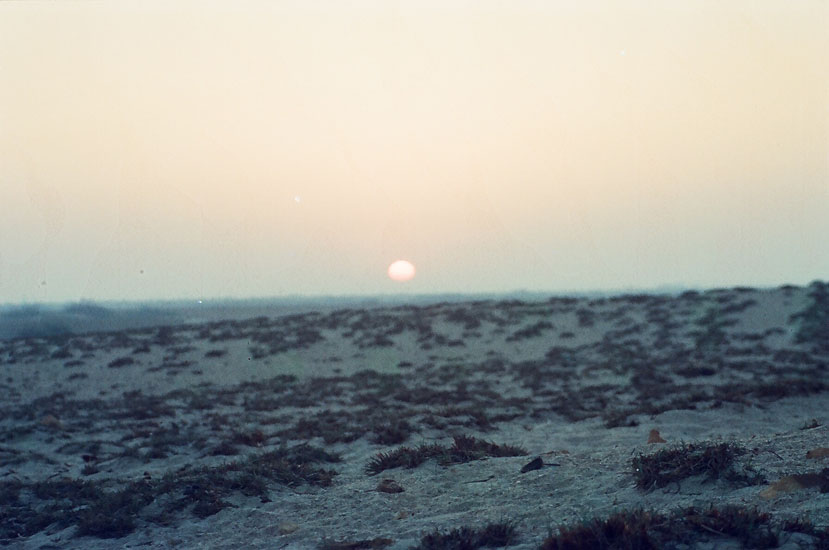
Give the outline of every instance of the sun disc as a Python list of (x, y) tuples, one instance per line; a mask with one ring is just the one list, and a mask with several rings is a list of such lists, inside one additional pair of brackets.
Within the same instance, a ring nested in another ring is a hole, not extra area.
[(400, 282), (404, 282), (412, 279), (415, 275), (415, 267), (411, 262), (404, 260), (398, 260), (389, 265), (388, 270), (388, 276), (393, 280)]

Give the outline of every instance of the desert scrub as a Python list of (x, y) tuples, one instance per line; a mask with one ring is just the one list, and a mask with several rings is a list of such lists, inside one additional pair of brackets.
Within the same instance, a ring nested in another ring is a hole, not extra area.
[[(64, 479), (64, 480), (40, 482), (29, 484), (18, 482), (4, 482), (0, 487), (0, 493), (3, 497), (4, 506), (0, 516), (0, 540), (12, 540), (16, 538), (27, 537), (53, 525), (63, 528), (76, 524), (83, 530), (87, 529), (87, 523), (94, 516), (101, 516), (97, 522), (98, 527), (88, 527), (100, 536), (106, 537), (108, 526), (121, 534), (126, 534), (121, 527), (126, 521), (120, 514), (121, 510), (119, 506), (114, 507), (110, 496), (103, 492), (99, 484), (91, 481)], [(131, 491), (133, 498), (137, 498), (139, 492)], [(103, 518), (103, 509), (107, 515)]]
[(527, 451), (523, 448), (507, 445), (500, 445), (464, 435), (454, 436), (452, 447), (444, 447), (438, 444), (422, 444), (415, 448), (403, 447), (387, 453), (382, 452), (375, 455), (366, 466), (365, 471), (368, 475), (375, 475), (387, 469), (399, 467), (414, 468), (431, 458), (435, 458), (441, 466), (445, 466), (477, 460), (487, 457), (502, 457), (523, 456), (527, 455)]
[(135, 360), (131, 357), (125, 357), (116, 358), (109, 362), (107, 366), (110, 368), (118, 368), (134, 364)]
[(695, 324), (699, 328), (692, 333), (695, 343), (696, 350), (709, 351), (714, 350), (727, 343), (728, 337), (724, 330), (728, 326), (734, 323), (732, 321), (725, 319), (722, 311), (716, 307), (711, 307), (706, 312)]
[(750, 485), (764, 483), (765, 479), (748, 466), (744, 472), (738, 472), (734, 466), (734, 459), (747, 452), (743, 447), (729, 443), (713, 445), (689, 444), (679, 447), (664, 449), (647, 456), (640, 455), (632, 460), (632, 465), (637, 488), (646, 491), (676, 483), (690, 477), (705, 474), (708, 481), (722, 477), (729, 481)]
[(372, 443), (389, 445), (390, 444), (399, 444), (405, 442), (413, 432), (413, 428), (407, 420), (403, 419), (394, 419), (384, 422), (377, 422), (370, 428), (374, 434), (371, 439)]
[[(738, 541), (742, 548), (753, 548), (757, 549), (778, 548), (780, 532), (796, 532), (798, 529), (774, 524), (769, 514), (743, 507), (727, 506), (720, 508), (711, 507), (703, 511), (692, 507), (676, 510), (668, 514), (642, 510), (620, 511), (605, 518), (593, 518), (571, 526), (560, 527), (557, 535), (552, 534), (540, 545), (540, 550), (565, 550), (621, 549), (654, 550), (662, 548), (693, 547), (697, 542), (721, 539), (730, 539)], [(811, 536), (819, 537), (821, 533), (805, 524), (800, 532), (809, 532)]]
[(315, 464), (323, 462), (334, 463), (340, 461), (340, 456), (304, 444), (247, 457), (243, 460), (212, 466), (171, 472), (158, 479), (141, 479), (111, 490), (102, 481), (67, 479), (34, 483), (15, 481), (0, 482), (0, 542), (10, 541), (35, 534), (52, 525), (62, 528), (77, 526), (75, 536), (92, 536), (100, 538), (119, 538), (132, 532), (141, 521), (165, 525), (173, 524), (178, 513), (188, 508), (191, 515), (202, 518), (215, 514), (230, 504), (223, 499), (235, 493), (267, 499), (269, 487), (274, 483), (291, 487), (306, 484), (323, 487), (330, 486), (337, 471), (319, 468)]
[(318, 546), (319, 550), (379, 550), (392, 544), (393, 540), (388, 538), (378, 537), (355, 541), (329, 541), (325, 540)]
[(559, 527), (557, 536), (552, 534), (541, 543), (540, 550), (584, 550), (618, 548), (646, 550), (658, 549), (647, 530), (651, 525), (661, 523), (664, 519), (663, 515), (637, 510), (618, 512), (604, 519), (595, 518), (572, 526)]
[(347, 443), (357, 440), (364, 435), (365, 431), (353, 414), (346, 411), (333, 412), (328, 409), (317, 413), (309, 418), (300, 418), (293, 427), (282, 430), (276, 434), (283, 438), (297, 440), (306, 440), (316, 437), (322, 437), (326, 445), (340, 442)]
[(512, 522), (500, 522), (498, 523), (491, 523), (479, 529), (464, 527), (456, 528), (447, 533), (441, 533), (437, 530), (422, 537), (420, 544), (411, 550), (473, 550), (484, 547), (503, 547), (512, 545), (517, 543), (518, 538), (515, 526)]
[(549, 331), (555, 329), (551, 322), (544, 321), (540, 321), (516, 331), (507, 337), (506, 341), (510, 342), (515, 341), (519, 341), (540, 336), (545, 331)]
[(829, 283), (823, 283), (816, 281), (809, 285), (811, 302), (808, 307), (790, 317), (790, 322), (798, 322), (798, 327), (795, 337), (797, 343), (808, 343), (818, 350), (824, 352), (829, 351)]

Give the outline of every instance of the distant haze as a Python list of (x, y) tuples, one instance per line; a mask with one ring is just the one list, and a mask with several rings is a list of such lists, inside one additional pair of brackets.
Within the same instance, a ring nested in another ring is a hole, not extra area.
[[(826, 1), (502, 2), (387, 1), (321, 2), (0, 2), (0, 302), (164, 299), (255, 296), (581, 290), (682, 284), (700, 286), (803, 284), (829, 275), (829, 5)], [(418, 275), (406, 283), (390, 281), (386, 268), (398, 258), (413, 262)]]

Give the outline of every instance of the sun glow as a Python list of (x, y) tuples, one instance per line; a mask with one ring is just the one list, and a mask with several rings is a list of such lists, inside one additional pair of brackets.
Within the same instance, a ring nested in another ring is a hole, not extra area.
[(415, 275), (415, 268), (413, 264), (405, 260), (398, 260), (389, 265), (388, 270), (388, 276), (393, 280), (400, 282), (405, 282), (411, 280)]

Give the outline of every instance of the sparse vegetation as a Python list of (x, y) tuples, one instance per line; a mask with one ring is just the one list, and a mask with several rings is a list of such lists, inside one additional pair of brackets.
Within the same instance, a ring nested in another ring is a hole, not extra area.
[(829, 283), (823, 283), (818, 280), (809, 285), (809, 295), (811, 302), (804, 310), (793, 315), (790, 320), (798, 323), (796, 342), (809, 344), (816, 350), (822, 352), (829, 352)]
[(111, 360), (107, 366), (110, 368), (118, 368), (130, 365), (135, 364), (135, 360), (131, 357), (122, 357)]
[(715, 307), (710, 307), (706, 312), (695, 324), (699, 327), (693, 334), (695, 341), (695, 346), (697, 350), (706, 351), (714, 350), (727, 343), (728, 339), (724, 329), (731, 324), (720, 309)]
[(637, 488), (646, 491), (667, 486), (672, 483), (680, 482), (692, 476), (705, 475), (707, 480), (722, 478), (732, 482), (748, 485), (764, 483), (765, 479), (748, 467), (741, 472), (735, 468), (735, 458), (747, 452), (742, 447), (728, 443), (706, 445), (693, 443), (673, 448), (663, 449), (651, 455), (640, 455), (632, 460), (632, 465)]
[(539, 321), (514, 332), (506, 338), (506, 341), (519, 341), (531, 338), (535, 338), (541, 336), (546, 331), (550, 331), (554, 329), (553, 324), (547, 321)]
[[(229, 505), (224, 499), (235, 492), (250, 496), (267, 497), (269, 487), (274, 483), (292, 487), (302, 484), (329, 486), (337, 472), (316, 467), (319, 462), (337, 463), (340, 457), (315, 447), (301, 445), (250, 456), (242, 460), (211, 467), (201, 467), (171, 472), (160, 479), (144, 479), (128, 483), (120, 489), (108, 490), (102, 482), (69, 479), (28, 484), (16, 481), (0, 481), (0, 500), (5, 504), (0, 516), (0, 541), (31, 536), (52, 524), (62, 528), (77, 525), (75, 536), (92, 536), (100, 538), (119, 538), (134, 531), (138, 520), (168, 525), (175, 520), (175, 515), (188, 508), (194, 517), (202, 518), (215, 514)], [(151, 503), (157, 503), (153, 511), (148, 510)]]
[[(773, 525), (769, 515), (756, 510), (743, 507), (726, 506), (721, 508), (712, 507), (702, 510), (692, 507), (676, 510), (670, 513), (639, 510), (617, 512), (605, 518), (595, 518), (576, 525), (560, 527), (558, 534), (551, 534), (541, 545), (541, 550), (611, 550), (615, 549), (646, 550), (690, 545), (696, 542), (729, 539), (740, 543), (743, 548), (763, 549), (779, 547), (779, 534), (787, 527)], [(805, 526), (803, 531), (808, 531), (811, 526)]]
[[(541, 303), (512, 300), (358, 309), (104, 333), (9, 340), (0, 345), (0, 363), (12, 376), (43, 361), (58, 367), (61, 390), (26, 402), (14, 394), (16, 381), (11, 378), (2, 387), (15, 401), (0, 403), (0, 463), (16, 467), (42, 462), (44, 472), (64, 463), (72, 476), (35, 483), (6, 480), (0, 485), (0, 544), (47, 529), (75, 525), (78, 536), (119, 537), (144, 524), (172, 525), (186, 515), (204, 519), (230, 506), (240, 494), (268, 500), (270, 492), (309, 483), (323, 488), (332, 484), (337, 473), (314, 461), (308, 443), (345, 444), (361, 438), (386, 448), (361, 466), (369, 476), (394, 468), (414, 468), (430, 460), (443, 467), (493, 456), (525, 456), (525, 450), (456, 434), (460, 430), (473, 430), (476, 435), (517, 419), (528, 426), (536, 420), (578, 421), (600, 417), (608, 428), (632, 426), (664, 411), (767, 403), (787, 396), (806, 396), (828, 391), (826, 349), (822, 349), (826, 284), (810, 286), (811, 304), (792, 318), (800, 345), (787, 347), (790, 330), (777, 327), (740, 332), (726, 330), (753, 303), (749, 290), (686, 293), (680, 298), (639, 295), (595, 299), (557, 298)], [(630, 511), (565, 527), (550, 548), (662, 548), (668, 542), (686, 544), (706, 536), (730, 538), (750, 547), (766, 547), (782, 531), (768, 518), (748, 510), (723, 508), (674, 514)], [(233, 384), (205, 378), (168, 393), (131, 390), (125, 384), (81, 400), (73, 393), (99, 366), (128, 367), (137, 374), (159, 377), (195, 375), (194, 361), (209, 374), (226, 361), (205, 361), (251, 346), (250, 360), (263, 359), (275, 366), (284, 360), (273, 355), (316, 345), (333, 331), (348, 340), (353, 353), (325, 352), (322, 368), (330, 367), (329, 376), (312, 378), (285, 375)], [(729, 444), (692, 443), (633, 459), (633, 477), (639, 490), (680, 489), (688, 478), (721, 479), (732, 487), (763, 482), (743, 448)], [(476, 350), (477, 340), (495, 334), (514, 342), (550, 336), (546, 354), (530, 344), (511, 347), (530, 350), (516, 359), (494, 345)], [(428, 544), (435, 548), (477, 547), (480, 531), (462, 527), (443, 535), (436, 531)], [(393, 373), (382, 373), (352, 364), (372, 355), (369, 349), (383, 347)], [(325, 543), (331, 548), (376, 548), (390, 540), (378, 537), (353, 542)], [(121, 464), (160, 476), (137, 480), (118, 478)], [(167, 458), (192, 457), (193, 467), (164, 473)], [(453, 437), (453, 443), (403, 446), (416, 437)], [(821, 530), (793, 522), (787, 529), (821, 538)], [(593, 330), (556, 331), (558, 314), (566, 316), (563, 326), (598, 327)], [(821, 423), (797, 417), (792, 428), (816, 429)], [(432, 352), (407, 356), (407, 340)], [(278, 451), (298, 442), (293, 459), (280, 456)], [(41, 454), (28, 450), (42, 443), (54, 452)], [(145, 354), (150, 350), (163, 353), (163, 362)], [(114, 430), (118, 435), (103, 441), (101, 432)], [(472, 361), (464, 345), (481, 358)], [(232, 347), (218, 342), (238, 340)]]
[(484, 547), (492, 548), (509, 546), (517, 543), (518, 537), (514, 523), (507, 522), (491, 523), (479, 529), (467, 527), (456, 528), (446, 533), (442, 533), (437, 530), (422, 537), (420, 544), (411, 550), (473, 550)]
[(436, 444), (422, 444), (415, 448), (402, 447), (390, 452), (380, 452), (367, 465), (365, 470), (368, 475), (375, 475), (385, 470), (398, 467), (415, 468), (427, 460), (433, 458), (437, 460), (439, 464), (444, 466), (472, 461), (487, 457), (525, 456), (527, 451), (519, 447), (497, 444), (480, 440), (470, 436), (460, 435), (454, 437), (453, 446), (446, 447)]

